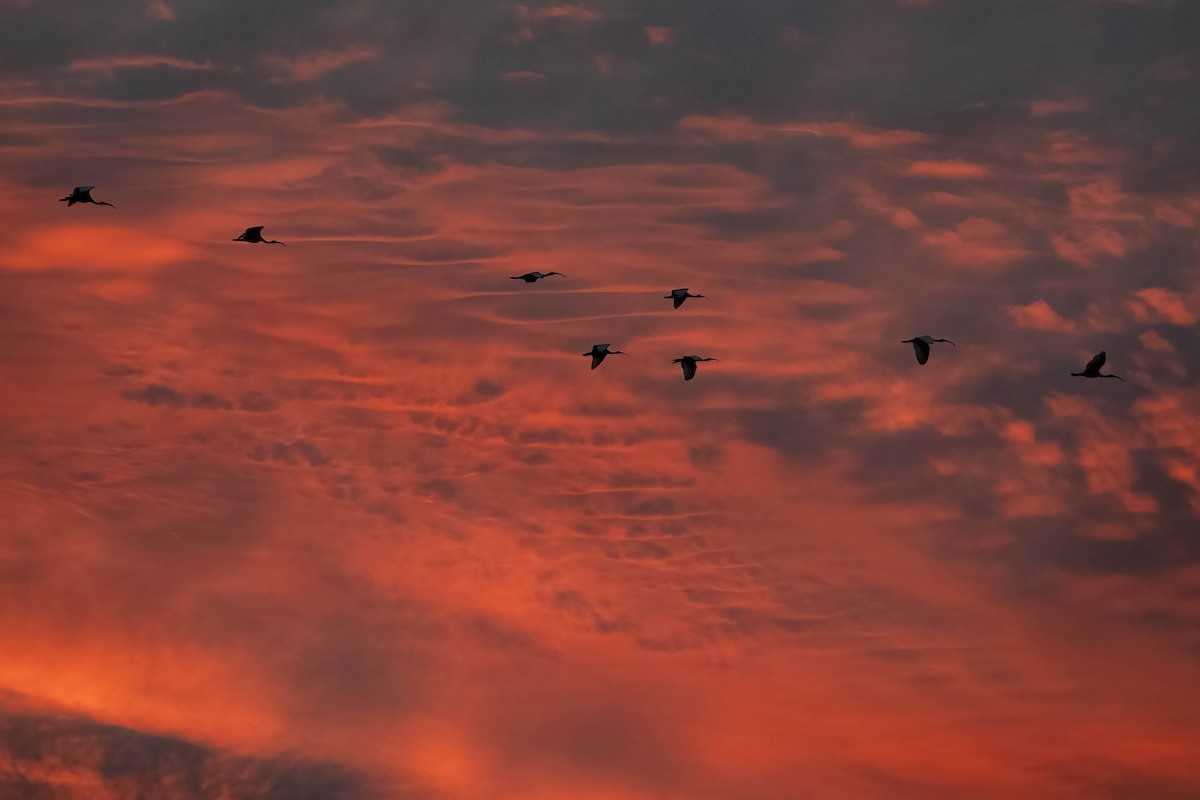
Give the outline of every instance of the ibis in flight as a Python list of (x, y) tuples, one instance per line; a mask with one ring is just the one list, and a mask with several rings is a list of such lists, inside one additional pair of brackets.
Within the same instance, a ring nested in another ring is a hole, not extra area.
[(60, 202), (67, 202), (69, 207), (77, 203), (88, 203), (112, 207), (116, 208), (110, 203), (102, 201), (97, 201), (92, 198), (90, 193), (94, 186), (79, 186), (74, 188), (70, 195), (60, 199)]
[(592, 360), (591, 365), (591, 369), (596, 369), (608, 355), (617, 354), (628, 355), (622, 351), (609, 349), (611, 345), (607, 343), (602, 344), (595, 344), (590, 351), (582, 354), (584, 356), (591, 356)]
[(902, 343), (912, 343), (918, 363), (922, 365), (926, 364), (930, 355), (932, 343), (943, 342), (953, 345), (955, 344), (947, 339), (936, 339), (928, 335), (924, 335), (908, 340), (902, 340)]
[(522, 280), (527, 283), (532, 283), (540, 279), (554, 275), (557, 275), (565, 277), (561, 272), (551, 271), (546, 273), (538, 272), (532, 272), (517, 276), (510, 276), (511, 279)]
[(664, 299), (672, 299), (674, 308), (679, 308), (687, 298), (706, 298), (701, 294), (689, 294), (688, 288), (679, 288), (671, 290), (671, 295), (664, 296)]
[(691, 381), (695, 376), (697, 368), (697, 363), (709, 361), (719, 361), (715, 358), (702, 357), (695, 355), (690, 355), (679, 358), (673, 360), (672, 363), (679, 363), (682, 368), (685, 380)]
[(1099, 372), (1106, 362), (1106, 355), (1105, 351), (1101, 351), (1094, 356), (1087, 364), (1082, 372), (1072, 373), (1070, 374), (1075, 377), (1098, 378), (1116, 378), (1124, 383), (1124, 379), (1114, 374), (1103, 374)]
[(260, 225), (247, 228), (244, 233), (231, 241), (240, 241), (254, 243), (280, 244), (286, 246), (284, 242), (273, 240), (267, 240), (262, 237), (262, 231), (265, 226)]

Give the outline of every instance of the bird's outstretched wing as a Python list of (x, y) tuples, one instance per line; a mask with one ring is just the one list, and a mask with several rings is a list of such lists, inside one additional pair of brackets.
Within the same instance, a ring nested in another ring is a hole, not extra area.
[(1098, 372), (1103, 367), (1106, 362), (1106, 351), (1101, 351), (1091, 359), (1085, 368), (1085, 373), (1090, 372)]
[(258, 233), (260, 235), (265, 226), (260, 225), (247, 228), (245, 233), (248, 235), (252, 235)]
[(675, 295), (673, 298), (673, 307), (677, 309), (682, 305), (686, 298), (685, 296), (681, 295)]
[(79, 186), (74, 189), (72, 193), (80, 194), (89, 192), (96, 187), (94, 186)]
[(591, 369), (595, 369), (601, 364), (607, 354), (603, 352), (594, 352), (591, 354), (592, 360), (591, 365)]
[(697, 366), (696, 362), (691, 359), (685, 359), (680, 362), (684, 375), (685, 380), (692, 380), (696, 374)]
[(930, 352), (930, 345), (921, 339), (918, 338), (913, 340), (913, 346), (917, 361), (922, 365), (926, 364), (929, 358)]

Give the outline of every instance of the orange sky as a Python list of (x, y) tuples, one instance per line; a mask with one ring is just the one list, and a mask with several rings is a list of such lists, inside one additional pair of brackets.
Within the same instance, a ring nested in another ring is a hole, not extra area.
[[(1180, 798), (1200, 796), (1200, 337), (1197, 59), (1182, 32), (1200, 25), (1199, 11), (1170, 2), (959, 3), (953, 1), (722, 5), (678, 2), (468, 3), (470, 11), (383, 2), (157, 0), (59, 8), (0, 2), (0, 214), (0, 795), (77, 798), (657, 800), (819, 798)], [(1100, 349), (1127, 383), (1070, 378)], [(926, 333), (952, 340), (920, 367), (903, 339)], [(599, 341), (629, 352), (591, 371), (581, 354)], [(117, 208), (55, 202), (80, 183)], [(673, 357), (716, 356), (685, 384)], [(252, 224), (287, 248), (229, 241)], [(708, 296), (673, 310), (663, 295), (681, 285)], [(566, 273), (532, 285), (508, 278), (532, 269)]]

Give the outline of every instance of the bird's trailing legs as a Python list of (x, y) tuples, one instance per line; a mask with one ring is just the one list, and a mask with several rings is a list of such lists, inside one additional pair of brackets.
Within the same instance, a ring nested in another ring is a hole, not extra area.
[(267, 240), (262, 237), (262, 231), (265, 226), (255, 226), (247, 228), (239, 237), (237, 237), (231, 241), (239, 241), (255, 243), (280, 244), (286, 246), (286, 243), (274, 240)]
[(1125, 383), (1124, 379), (1117, 375), (1113, 374), (1103, 374), (1099, 371), (1104, 365), (1106, 361), (1106, 351), (1101, 351), (1094, 356), (1085, 367), (1082, 372), (1074, 373), (1070, 375), (1074, 377), (1099, 378), (1115, 378)]
[(621, 351), (607, 349), (611, 346), (608, 344), (596, 344), (590, 351), (582, 354), (584, 356), (589, 356), (592, 358), (591, 369), (595, 369), (602, 363), (606, 356), (616, 354), (629, 355)]
[(80, 186), (74, 188), (69, 196), (60, 199), (60, 202), (67, 202), (69, 207), (77, 203), (87, 203), (115, 208), (113, 204), (102, 201), (97, 201), (92, 198), (90, 193), (94, 186)]
[(565, 274), (555, 271), (551, 271), (546, 273), (536, 272), (532, 272), (517, 276), (510, 276), (510, 279), (519, 280), (529, 283), (533, 283), (540, 279), (555, 275), (565, 277)]
[(706, 296), (701, 294), (690, 294), (688, 288), (678, 288), (671, 290), (671, 293), (662, 299), (672, 299), (674, 308), (679, 308), (687, 298), (701, 298), (706, 299)]
[(719, 361), (719, 359), (708, 357), (702, 357), (695, 355), (691, 355), (678, 358), (672, 360), (672, 363), (679, 363), (683, 371), (685, 381), (689, 381), (693, 379), (696, 373), (697, 367), (697, 363), (709, 361)]
[(915, 355), (919, 364), (924, 365), (928, 360), (931, 350), (931, 344), (941, 342), (948, 343), (954, 346), (954, 342), (947, 339), (936, 339), (928, 335), (924, 335), (908, 340), (902, 340), (902, 343), (912, 343)]

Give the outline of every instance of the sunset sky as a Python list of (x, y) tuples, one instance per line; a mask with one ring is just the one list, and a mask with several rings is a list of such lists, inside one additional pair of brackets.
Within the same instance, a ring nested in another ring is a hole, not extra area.
[[(0, 797), (39, 800), (944, 800), (1200, 798), (1200, 4), (1187, 0), (187, 0), (0, 0)], [(1070, 377), (1101, 349), (1124, 382)], [(583, 353), (601, 341), (628, 352), (591, 371)], [(671, 360), (691, 353), (714, 357), (687, 383)], [(81, 183), (116, 208), (57, 202)], [(948, 337), (921, 367), (905, 338)], [(252, 224), (288, 247), (230, 242)], [(707, 295), (676, 310), (662, 297), (678, 286)], [(531, 285), (508, 277), (534, 270), (566, 273)]]

